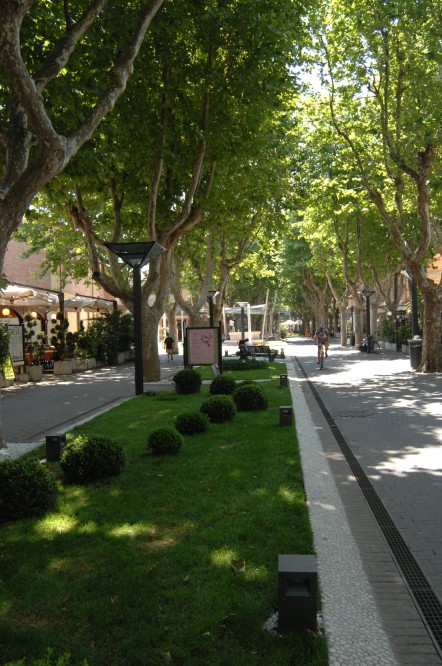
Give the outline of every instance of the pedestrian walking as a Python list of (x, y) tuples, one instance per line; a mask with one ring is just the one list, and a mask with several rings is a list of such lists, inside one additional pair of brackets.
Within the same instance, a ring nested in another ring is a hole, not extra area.
[(167, 332), (164, 340), (164, 344), (166, 351), (168, 359), (168, 361), (173, 361), (173, 355), (174, 339), (171, 337), (169, 332)]

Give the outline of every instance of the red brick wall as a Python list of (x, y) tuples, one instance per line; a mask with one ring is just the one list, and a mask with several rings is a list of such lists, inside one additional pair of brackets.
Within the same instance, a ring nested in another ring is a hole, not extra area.
[[(7, 249), (3, 268), (3, 272), (6, 276), (8, 282), (39, 288), (53, 290), (58, 290), (58, 281), (57, 276), (48, 275), (44, 278), (36, 278), (32, 275), (37, 272), (44, 258), (44, 251), (32, 255), (26, 259), (22, 257), (23, 252), (27, 249), (27, 245), (12, 239), (9, 243)], [(113, 297), (95, 284), (86, 285), (83, 280), (77, 283), (70, 282), (66, 285), (64, 291), (68, 294), (73, 295), (77, 294), (85, 296), (89, 296), (113, 299)]]

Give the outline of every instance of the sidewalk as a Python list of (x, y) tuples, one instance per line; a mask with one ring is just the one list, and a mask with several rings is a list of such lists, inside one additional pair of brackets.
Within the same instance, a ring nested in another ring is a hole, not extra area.
[[(45, 435), (54, 430), (65, 431), (111, 408), (135, 395), (134, 366), (133, 361), (116, 366), (108, 366), (97, 369), (65, 376), (46, 375), (41, 382), (12, 386), (2, 390), (2, 409), (4, 433), (7, 449), (0, 449), (0, 460), (7, 458), (15, 458), (45, 442)], [(175, 356), (173, 362), (168, 362), (166, 354), (160, 353), (161, 381), (157, 383), (144, 383), (145, 391), (169, 390), (172, 386), (171, 377), (178, 370), (182, 368), (182, 356)]]
[[(411, 371), (408, 357), (386, 352), (376, 355), (368, 355), (333, 344), (323, 370), (317, 369), (315, 345), (309, 340), (303, 338), (286, 347), (306, 491), (314, 534), (322, 596), (324, 621), (328, 639), (331, 665), (408, 664), (415, 666), (441, 664), (439, 631), (442, 627), (439, 603), (442, 598), (442, 447), (441, 376), (419, 374)], [(422, 618), (422, 608), (433, 618), (432, 630), (436, 640), (430, 638), (426, 622)], [(410, 578), (410, 571), (421, 576), (417, 587)], [(388, 546), (385, 536), (391, 533), (396, 536)], [(429, 609), (424, 606), (429, 599), (433, 603)]]

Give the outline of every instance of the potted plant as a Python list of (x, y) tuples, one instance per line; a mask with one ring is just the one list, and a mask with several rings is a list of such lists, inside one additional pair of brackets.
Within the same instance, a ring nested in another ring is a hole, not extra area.
[(23, 319), (25, 326), (24, 334), (25, 342), (25, 351), (29, 356), (29, 363), (26, 368), (26, 372), (32, 382), (37, 382), (41, 380), (43, 375), (43, 368), (41, 364), (42, 356), (44, 352), (44, 332), (35, 333), (35, 329), (38, 323), (37, 319), (29, 312), (24, 312)]
[(50, 341), (54, 348), (54, 374), (71, 374), (73, 370), (73, 364), (72, 360), (74, 351), (74, 341), (73, 334), (68, 332), (69, 322), (62, 312), (58, 312), (56, 316), (56, 322), (54, 326), (51, 330), (52, 336)]
[(74, 356), (74, 370), (78, 370), (95, 368), (97, 365), (96, 359), (100, 340), (96, 327), (90, 326), (86, 329), (83, 321), (80, 321), (79, 330), (73, 334), (75, 347)]

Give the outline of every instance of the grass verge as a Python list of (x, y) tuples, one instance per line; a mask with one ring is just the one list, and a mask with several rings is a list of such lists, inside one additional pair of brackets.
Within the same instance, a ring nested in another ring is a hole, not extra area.
[(133, 399), (73, 431), (109, 437), (123, 445), (128, 462), (121, 477), (85, 486), (64, 485), (60, 475), (60, 498), (57, 510), (39, 519), (26, 520), (0, 527), (2, 570), (0, 588), (0, 662), (4, 664), (20, 659), (41, 659), (51, 647), (55, 658), (70, 653), (69, 664), (80, 665), (85, 659), (90, 666), (157, 666), (168, 662), (185, 666), (288, 666), (323, 666), (327, 663), (326, 640), (307, 632), (279, 637), (261, 628), (277, 607), (277, 553), (312, 553), (312, 542), (294, 426), (279, 427), (279, 405), (291, 404), (289, 390), (274, 380), (262, 384), (269, 401), (268, 411), (238, 414), (232, 422), (211, 426), (206, 433), (186, 438), (182, 451), (174, 457), (155, 457), (147, 453), (147, 438), (152, 429), (171, 424), (179, 413), (197, 410), (208, 395), (207, 385), (198, 394), (182, 396), (168, 392)]

